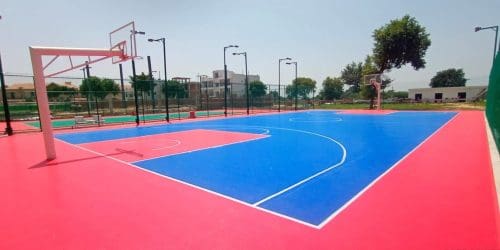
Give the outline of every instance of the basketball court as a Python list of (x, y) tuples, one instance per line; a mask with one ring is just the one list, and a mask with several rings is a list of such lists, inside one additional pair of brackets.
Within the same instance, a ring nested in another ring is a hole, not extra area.
[(402, 112), (368, 113), (329, 111), (306, 111), (298, 112), (184, 122), (136, 127), (103, 128), (76, 132), (57, 132), (55, 141), (58, 157), (48, 162), (43, 154), (43, 141), (39, 133), (2, 138), (1, 150), (8, 156), (2, 169), (0, 189), (5, 191), (0, 212), (3, 223), (1, 247), (8, 249), (22, 246), (28, 248), (245, 248), (330, 249), (339, 247), (360, 248), (494, 248), (498, 246), (498, 209), (485, 129), (484, 116), (481, 112)]
[[(484, 114), (479, 111), (447, 111), (423, 112), (380, 110), (380, 89), (383, 82), (382, 75), (369, 76), (364, 80), (378, 92), (377, 111), (357, 110), (350, 111), (316, 110), (182, 120), (162, 121), (146, 125), (139, 123), (137, 99), (135, 117), (126, 116), (107, 119), (134, 120), (138, 123), (53, 131), (59, 124), (52, 122), (44, 79), (110, 58), (117, 64), (138, 57), (135, 45), (136, 25), (132, 22), (110, 32), (110, 47), (98, 49), (30, 47), (41, 122), (14, 124), (18, 126), (43, 127), (42, 133), (20, 134), (1, 138), (2, 166), (0, 170), (0, 249), (347, 249), (496, 249), (500, 247), (498, 206)], [(72, 61), (68, 68), (51, 71), (49, 66), (60, 57), (67, 57)], [(89, 58), (84, 64), (73, 63), (72, 57)]]

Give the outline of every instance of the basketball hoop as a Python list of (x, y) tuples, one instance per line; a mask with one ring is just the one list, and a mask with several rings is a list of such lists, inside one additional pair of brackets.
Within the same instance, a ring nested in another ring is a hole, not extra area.
[(380, 110), (381, 108), (381, 88), (383, 80), (385, 76), (382, 74), (372, 74), (364, 76), (364, 84), (367, 85), (373, 86), (375, 90), (377, 95), (377, 100), (376, 107), (377, 105), (377, 110)]
[[(108, 48), (95, 48), (97, 49), (81, 48), (53, 47), (40, 47), (30, 46), (30, 52), (33, 70), (34, 80), (37, 97), (37, 104), (39, 109), (41, 126), (45, 145), (46, 155), (48, 160), (55, 159), (56, 155), (50, 112), (47, 93), (46, 89), (45, 78), (54, 76), (71, 70), (78, 69), (86, 65), (98, 62), (112, 57), (113, 63), (120, 63), (137, 57), (135, 34), (140, 33), (136, 31), (134, 22), (132, 21), (109, 33), (110, 45)], [(51, 73), (46, 73), (46, 69), (55, 61), (59, 58), (65, 56), (69, 57), (70, 65), (64, 69)], [(89, 60), (84, 63), (73, 64), (71, 57), (83, 57)], [(44, 63), (43, 58), (45, 56), (53, 57), (48, 63)]]

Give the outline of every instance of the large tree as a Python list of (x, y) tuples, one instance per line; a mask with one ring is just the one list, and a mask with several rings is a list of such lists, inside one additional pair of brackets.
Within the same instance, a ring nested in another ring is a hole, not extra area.
[(90, 97), (94, 96), (100, 99), (104, 99), (108, 94), (116, 95), (120, 89), (118, 85), (113, 80), (104, 78), (104, 80), (98, 77), (92, 76), (83, 80), (80, 86), (80, 91), (85, 95)]
[(288, 98), (294, 98), (297, 96), (301, 97), (304, 99), (308, 99), (308, 97), (316, 88), (316, 81), (310, 78), (304, 77), (299, 77), (293, 81), (292, 85), (288, 85), (285, 90), (286, 94), (287, 94)]
[(467, 79), (465, 78), (465, 74), (463, 70), (461, 69), (450, 68), (450, 69), (445, 70), (437, 72), (435, 76), (431, 79), (429, 86), (433, 88), (440, 87), (454, 87), (465, 86)]
[(154, 78), (152, 78), (148, 75), (146, 75), (143, 71), (140, 75), (136, 75), (136, 77), (134, 80), (133, 76), (130, 76), (132, 87), (135, 87), (136, 85), (137, 91), (144, 92), (145, 92), (149, 95), (151, 91), (152, 90), (153, 90), (156, 84), (154, 82)]
[(249, 83), (249, 93), (251, 97), (258, 97), (266, 95), (267, 87), (263, 82), (259, 81), (253, 81)]
[(373, 36), (375, 42), (373, 51), (374, 61), (378, 68), (378, 73), (382, 73), (393, 68), (399, 68), (408, 63), (416, 70), (426, 67), (424, 57), (428, 48), (431, 44), (429, 36), (424, 27), (421, 26), (416, 19), (408, 15), (406, 15), (400, 19), (391, 20), (389, 23), (374, 31)]
[(341, 78), (336, 77), (334, 78), (327, 77), (323, 82), (323, 84), (322, 82), (323, 88), (320, 93), (321, 99), (328, 100), (338, 99), (342, 96), (343, 92), (343, 84)]
[[(186, 98), (188, 94), (186, 89), (185, 85), (175, 80), (169, 80), (167, 81), (168, 91), (168, 97), (171, 98)], [(165, 84), (161, 84), (162, 92), (163, 94), (165, 91)]]
[(343, 83), (350, 86), (349, 91), (353, 93), (358, 93), (360, 90), (360, 84), (362, 77), (362, 71), (363, 65), (361, 62), (357, 63), (353, 62), (350, 64), (346, 65), (344, 69), (341, 71), (341, 75), (340, 77)]

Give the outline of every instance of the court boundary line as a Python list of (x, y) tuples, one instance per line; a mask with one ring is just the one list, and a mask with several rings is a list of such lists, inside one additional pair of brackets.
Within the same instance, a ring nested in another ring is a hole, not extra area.
[(329, 216), (318, 225), (319, 229), (323, 228), (326, 225), (334, 218), (347, 208), (366, 192), (369, 189), (396, 167), (404, 160), (412, 154), (429, 140), (440, 131), (449, 124), (457, 118), (461, 113), (457, 112), (452, 118), (442, 125), (409, 152), (401, 158), (395, 163), (371, 182), (367, 185), (360, 191), (336, 210)]
[[(205, 191), (209, 193), (235, 202), (261, 211), (270, 214), (280, 217), (287, 220), (291, 221), (319, 230), (321, 229), (348, 207), (354, 202), (370, 188), (391, 171), (410, 155), (424, 144), (431, 138), (459, 116), (462, 112), (450, 112), (455, 114), (453, 117), (442, 125), (409, 152), (401, 158), (383, 173), (381, 174), (345, 203), (319, 224), (317, 225), (289, 216), (240, 200), (190, 183), (165, 175), (160, 174), (155, 172), (138, 166), (92, 150), (81, 146), (78, 144), (73, 144), (58, 138), (54, 138), (61, 142), (103, 157), (108, 159), (117, 161), (121, 163), (155, 175), (175, 182), (180, 183), (199, 190)], [(277, 127), (264, 127), (266, 128), (295, 131), (294, 129), (290, 129)], [(305, 131), (297, 130), (297, 132), (303, 132), (329, 138), (323, 135), (314, 133), (309, 131)], [(261, 128), (265, 128), (262, 126), (249, 126), (247, 127)], [(250, 141), (260, 139), (262, 138), (248, 140)], [(234, 119), (239, 117), (230, 117)], [(159, 127), (164, 125), (155, 125)], [(235, 132), (238, 133), (246, 133), (244, 132)], [(179, 133), (183, 131), (175, 131)], [(232, 127), (230, 124), (228, 127)]]
[(137, 169), (171, 181), (185, 185), (198, 190), (204, 191), (208, 193), (237, 203), (260, 211), (266, 213), (294, 222), (298, 223), (305, 226), (316, 229), (321, 229), (316, 225), (312, 224), (283, 214), (254, 205), (220, 193), (199, 186), (165, 175), (160, 174), (125, 161), (94, 151), (78, 145), (74, 144), (55, 138), (57, 140), (63, 143), (77, 148), (81, 150), (85, 151), (101, 156), (110, 160), (118, 162)]

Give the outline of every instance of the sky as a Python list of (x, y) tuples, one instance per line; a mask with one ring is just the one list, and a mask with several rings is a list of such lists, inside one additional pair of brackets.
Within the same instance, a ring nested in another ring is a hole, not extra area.
[[(160, 71), (163, 79), (163, 55), (161, 43), (148, 43), (147, 38), (167, 37), (167, 77), (191, 77), (195, 82), (199, 74), (211, 75), (212, 70), (223, 69), (223, 47), (234, 43), (241, 47), (227, 52), (227, 68), (237, 73), (244, 73), (244, 56), (231, 56), (231, 52), (248, 52), (248, 74), (258, 74), (265, 84), (278, 84), (278, 58), (290, 57), (298, 62), (298, 77), (309, 77), (315, 80), (320, 88), (325, 77), (338, 77), (345, 66), (352, 62), (362, 62), (373, 50), (373, 31), (392, 20), (408, 14), (416, 18), (429, 34), (432, 43), (425, 56), (426, 68), (416, 71), (409, 67), (394, 69), (386, 74), (393, 80), (392, 89), (399, 90), (427, 87), (431, 79), (437, 72), (450, 68), (462, 68), (468, 81), (467, 85), (486, 85), (492, 62), (495, 32), (489, 29), (474, 33), (474, 27), (500, 25), (500, 0), (444, 0), (440, 1), (432, 0), (409, 1), (403, 0), (380, 0), (376, 1), (360, 0), (311, 0), (307, 1), (293, 0), (284, 1), (264, 0), (245, 1), (241, 0), (214, 1), (192, 0), (107, 1), (99, 0), (74, 1), (60, 0), (46, 1), (2, 0), (0, 7), (0, 49), (5, 73), (32, 73), (32, 69), (28, 46), (103, 48), (109, 48), (108, 32), (133, 20), (138, 30), (146, 32), (145, 36), (137, 36), (137, 53), (145, 59), (136, 61), (137, 72), (147, 72), (146, 56), (151, 56), (153, 70)], [(119, 78), (118, 66), (108, 60), (92, 65), (91, 74), (103, 77)], [(281, 64), (281, 84), (288, 84), (294, 79), (294, 66)], [(69, 65), (68, 58), (60, 58), (53, 66), (54, 70), (63, 69)], [(123, 64), (125, 75), (131, 75), (131, 63), (127, 62)], [(83, 76), (81, 71), (75, 70), (64, 74), (64, 76)]]

